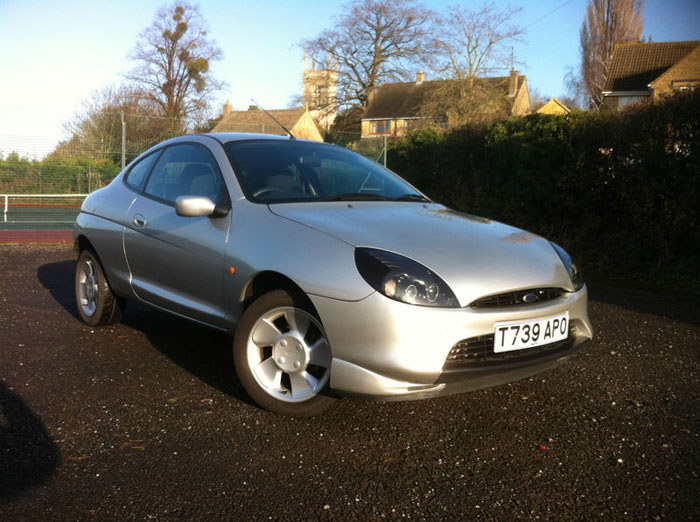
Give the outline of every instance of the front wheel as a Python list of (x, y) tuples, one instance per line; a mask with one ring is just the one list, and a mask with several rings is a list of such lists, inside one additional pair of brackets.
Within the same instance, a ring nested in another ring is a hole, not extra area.
[(244, 388), (255, 402), (268, 410), (285, 415), (308, 416), (314, 415), (326, 408), (333, 402), (332, 398), (322, 394), (329, 381), (332, 355), (329, 343), (320, 321), (306, 310), (301, 300), (282, 290), (276, 290), (262, 296), (252, 303), (243, 315), (235, 333), (234, 344), (234, 360), (237, 373)]
[(116, 323), (121, 319), (124, 306), (124, 299), (114, 295), (110, 288), (101, 265), (96, 255), (90, 249), (86, 249), (81, 252), (76, 265), (75, 288), (76, 302), (79, 314), (83, 321), (91, 326), (101, 326)]

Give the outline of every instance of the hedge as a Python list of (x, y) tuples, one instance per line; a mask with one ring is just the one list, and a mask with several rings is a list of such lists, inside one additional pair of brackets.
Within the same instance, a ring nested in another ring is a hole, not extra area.
[(389, 147), (388, 166), (437, 201), (459, 210), (503, 221), (548, 237), (571, 251), (589, 271), (608, 277), (657, 278), (672, 277), (700, 288), (700, 90), (668, 97), (661, 102), (639, 105), (618, 113), (576, 111), (566, 116), (534, 115), (494, 123), (488, 126), (469, 126), (446, 133), (424, 130), (392, 142)]

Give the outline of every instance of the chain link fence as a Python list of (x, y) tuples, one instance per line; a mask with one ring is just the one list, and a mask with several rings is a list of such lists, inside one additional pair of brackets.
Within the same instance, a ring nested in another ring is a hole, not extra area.
[[(176, 119), (151, 117), (120, 112), (93, 114), (89, 119), (65, 126), (70, 137), (56, 143), (51, 139), (32, 136), (0, 136), (0, 242), (7, 242), (70, 238), (70, 232), (84, 197), (91, 192), (107, 184), (127, 165), (140, 154), (152, 146), (168, 138), (186, 133), (184, 122)], [(52, 237), (47, 231), (55, 231)]]

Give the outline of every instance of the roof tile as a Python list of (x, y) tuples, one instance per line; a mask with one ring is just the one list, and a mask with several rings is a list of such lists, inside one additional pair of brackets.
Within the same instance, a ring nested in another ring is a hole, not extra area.
[(684, 41), (682, 42), (670, 42), (648, 43), (620, 44), (616, 45), (613, 54), (610, 71), (606, 80), (605, 91), (643, 91), (648, 90), (648, 85), (654, 80), (700, 45), (700, 41)]
[[(248, 110), (246, 111), (233, 111), (223, 116), (221, 120), (214, 128), (212, 132), (225, 132), (229, 131), (248, 132), (260, 132), (264, 128), (265, 132), (269, 134), (287, 135), (263, 110)], [(270, 110), (268, 112), (283, 125), (289, 129), (292, 129), (304, 114), (305, 110), (304, 108), (292, 109)]]
[[(435, 80), (419, 82), (403, 82), (385, 83), (378, 87), (362, 119), (407, 118), (419, 116), (421, 105), (427, 101), (432, 93), (444, 82), (452, 81), (454, 80)], [(476, 82), (494, 89), (494, 92), (500, 92), (505, 98), (508, 93), (508, 76), (502, 77), (477, 78)], [(518, 90), (522, 86), (525, 80), (525, 76), (521, 74), (518, 78)], [(512, 107), (514, 97), (509, 97), (508, 101)]]

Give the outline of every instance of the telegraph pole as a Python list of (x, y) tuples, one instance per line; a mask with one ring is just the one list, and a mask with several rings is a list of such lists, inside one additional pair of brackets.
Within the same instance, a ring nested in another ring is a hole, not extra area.
[(125, 166), (125, 150), (126, 132), (126, 128), (124, 116), (124, 112), (120, 110), (121, 122), (121, 169), (123, 170)]

